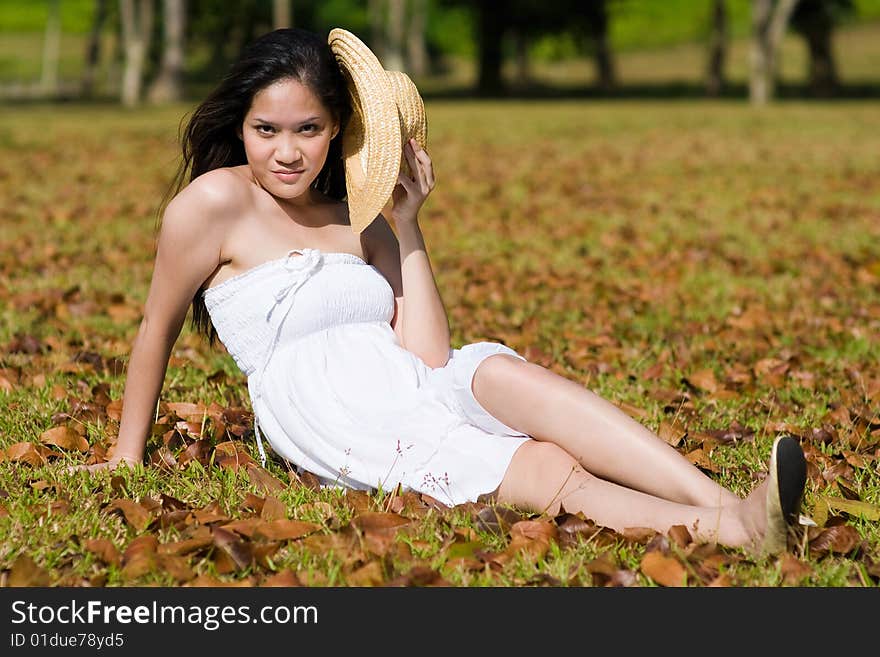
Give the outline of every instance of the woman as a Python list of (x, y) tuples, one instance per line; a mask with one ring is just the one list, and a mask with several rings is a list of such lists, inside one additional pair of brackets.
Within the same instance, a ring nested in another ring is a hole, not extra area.
[[(696, 540), (776, 552), (784, 550), (791, 525), (796, 521), (805, 480), (804, 456), (796, 441), (788, 437), (774, 442), (768, 479), (744, 500), (713, 481), (657, 436), (614, 406), (577, 384), (529, 362), (505, 345), (481, 342), (450, 350), (448, 323), (419, 226), (418, 212), (435, 185), (432, 161), (424, 147), (424, 132), (402, 144), (405, 166), (401, 167), (397, 118), (411, 102), (385, 103), (395, 79), (353, 34), (334, 29), (328, 42), (305, 30), (283, 28), (253, 42), (215, 91), (194, 111), (185, 133), (179, 185), (189, 172), (189, 182), (164, 209), (151, 287), (130, 358), (118, 441), (111, 461), (86, 468), (93, 471), (140, 463), (171, 350), (192, 302), (194, 323), (212, 339), (218, 336), (247, 377), (261, 455), (263, 435), (277, 454), (325, 481), (363, 489), (404, 487), (422, 491), (450, 504), (486, 498), (553, 515), (563, 507), (619, 531), (636, 525), (665, 532), (674, 525), (686, 525)], [(368, 151), (390, 133), (396, 145), (385, 154)]]

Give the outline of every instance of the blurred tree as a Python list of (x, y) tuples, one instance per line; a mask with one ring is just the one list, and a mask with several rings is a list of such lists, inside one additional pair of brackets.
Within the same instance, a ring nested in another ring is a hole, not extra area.
[(726, 0), (713, 0), (709, 45), (709, 56), (706, 80), (706, 93), (711, 96), (719, 96), (723, 89), (725, 84), (725, 70), (726, 57), (729, 35), (729, 24)]
[(832, 96), (839, 89), (839, 83), (832, 42), (832, 37), (835, 26), (845, 17), (856, 12), (853, 0), (800, 0), (791, 18), (792, 29), (805, 38), (809, 52), (808, 79), (811, 92), (817, 96)]
[(48, 10), (45, 28), (43, 48), (42, 67), (40, 86), (41, 93), (46, 96), (54, 96), (58, 91), (58, 78), (59, 50), (61, 31), (60, 0), (50, 0), (48, 4)]
[(292, 26), (292, 13), (291, 0), (273, 0), (273, 27), (276, 29), (290, 27)]
[(417, 77), (426, 75), (428, 71), (428, 52), (426, 38), (426, 33), (428, 13), (428, 0), (410, 0), (410, 13), (409, 28), (407, 32), (407, 64), (410, 75)]
[(386, 53), (387, 47), (386, 43), (385, 18), (385, 12), (386, 0), (369, 0), (368, 5), (368, 15), (370, 27), (370, 39), (369, 44), (371, 49), (380, 61), (386, 61), (387, 56)]
[(427, 0), (370, 0), (368, 5), (369, 37), (364, 39), (385, 68), (389, 70), (403, 71), (411, 75), (423, 75), (427, 71), (428, 59), (426, 40), (427, 16), (428, 7)]
[(406, 71), (404, 59), (404, 35), (406, 28), (406, 0), (387, 0), (387, 5), (385, 49), (383, 65), (387, 70)]
[(764, 105), (773, 97), (776, 73), (776, 52), (788, 25), (791, 16), (799, 0), (752, 0), (752, 26), (751, 67), (749, 84), (750, 90), (750, 101), (753, 105), (760, 106)]
[(502, 74), (502, 40), (510, 18), (511, 1), (507, 0), (482, 0), (478, 3), (477, 28), (478, 52), (477, 81), (477, 94), (491, 96), (501, 94), (504, 89)]
[(186, 10), (186, 0), (163, 0), (162, 10), (163, 28), (163, 45), (159, 70), (150, 87), (148, 97), (151, 103), (159, 104), (177, 101), (181, 99), (183, 95), (184, 37)]
[(101, 52), (101, 36), (108, 14), (107, 0), (94, 0), (94, 8), (91, 27), (87, 41), (83, 74), (81, 80), (81, 94), (85, 97), (91, 97), (94, 93), (94, 89)]
[(153, 0), (120, 0), (120, 13), (125, 61), (124, 66), (121, 93), (121, 100), (124, 106), (135, 106), (141, 102), (145, 62), (152, 34), (154, 14), (154, 5)]
[(610, 10), (613, 3), (608, 0), (557, 0), (551, 5), (541, 0), (511, 0), (507, 3), (506, 21), (502, 25), (512, 38), (518, 81), (521, 85), (526, 83), (530, 75), (529, 54), (530, 44), (542, 36), (571, 34), (579, 51), (594, 56), (597, 89), (608, 92), (616, 86), (616, 75), (610, 40)]

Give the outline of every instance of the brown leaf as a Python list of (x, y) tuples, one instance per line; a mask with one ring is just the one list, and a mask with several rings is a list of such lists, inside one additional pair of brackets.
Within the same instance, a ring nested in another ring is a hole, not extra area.
[(615, 401), (614, 404), (632, 418), (638, 420), (646, 419), (650, 417), (650, 413), (644, 409), (623, 401)]
[(253, 554), (251, 545), (240, 539), (234, 532), (218, 527), (213, 530), (213, 536), (214, 544), (224, 552), (234, 563), (238, 569), (243, 569), (249, 566), (253, 561)]
[(257, 496), (252, 493), (248, 492), (240, 507), (245, 510), (251, 510), (255, 513), (260, 514), (266, 501), (265, 498)]
[(642, 573), (649, 577), (660, 585), (670, 587), (682, 587), (687, 585), (687, 572), (684, 566), (677, 560), (671, 557), (666, 556), (657, 551), (653, 551), (646, 553), (641, 562), (640, 567)]
[(186, 587), (251, 587), (255, 585), (255, 581), (253, 576), (229, 581), (220, 579), (207, 574), (201, 574), (189, 582), (182, 585)]
[(229, 520), (229, 517), (222, 512), (217, 502), (212, 502), (202, 509), (196, 510), (193, 513), (195, 520), (204, 525), (217, 522), (224, 522)]
[(683, 379), (687, 385), (706, 392), (713, 393), (719, 390), (720, 386), (712, 369), (704, 369), (693, 373)]
[(541, 520), (523, 520), (514, 524), (510, 529), (511, 541), (504, 553), (511, 556), (518, 553), (532, 560), (536, 560), (542, 557), (550, 548), (550, 544), (558, 539), (558, 529), (552, 522)]
[(786, 584), (795, 586), (812, 573), (812, 569), (810, 565), (802, 562), (793, 555), (789, 553), (784, 553), (780, 559), (780, 571)]
[(278, 479), (262, 467), (256, 464), (248, 464), (246, 470), (252, 484), (266, 494), (278, 492), (286, 489), (286, 486)]
[(421, 586), (452, 586), (449, 582), (445, 580), (439, 572), (428, 566), (419, 566), (418, 564), (405, 573), (396, 577), (387, 583), (387, 586), (402, 586), (406, 587)]
[(256, 463), (237, 441), (228, 441), (217, 445), (214, 447), (214, 461), (218, 466), (236, 471), (241, 467)]
[(87, 440), (71, 428), (66, 426), (58, 426), (43, 432), (40, 436), (40, 442), (49, 445), (54, 445), (63, 449), (84, 452), (89, 451), (89, 444)]
[(264, 520), (270, 521), (273, 520), (283, 519), (287, 517), (287, 506), (277, 498), (271, 495), (267, 496), (260, 512), (260, 517)]
[(294, 571), (287, 569), (268, 577), (262, 582), (261, 586), (268, 587), (300, 587), (304, 585), (301, 582)]
[(363, 532), (381, 531), (392, 529), (409, 524), (411, 520), (393, 513), (377, 512), (363, 512), (352, 519), (351, 524), (359, 530)]
[(167, 411), (172, 411), (181, 419), (185, 421), (192, 422), (200, 424), (207, 413), (207, 408), (204, 404), (184, 402), (166, 402), (164, 406)]
[(701, 468), (714, 473), (718, 473), (720, 470), (709, 457), (707, 453), (703, 449), (697, 448), (687, 453), (685, 456), (691, 463)]
[(837, 553), (843, 555), (848, 554), (858, 547), (861, 539), (856, 529), (849, 525), (837, 525), (823, 529), (809, 544), (811, 555), (816, 556), (821, 556), (828, 553)]
[(364, 491), (352, 489), (345, 489), (345, 498), (350, 507), (357, 513), (369, 512), (374, 507), (370, 496)]
[(117, 422), (121, 420), (122, 411), (123, 407), (123, 400), (121, 399), (111, 401), (111, 402), (106, 405), (106, 412), (109, 419), (117, 421)]
[(109, 504), (107, 508), (111, 511), (116, 510), (120, 510), (123, 514), (127, 522), (138, 532), (142, 531), (148, 527), (153, 519), (153, 516), (141, 505), (131, 500), (125, 499), (116, 499)]
[(122, 573), (125, 577), (133, 579), (140, 577), (154, 570), (157, 565), (157, 552), (158, 540), (153, 534), (146, 534), (133, 539), (124, 552), (122, 560), (123, 566)]
[(478, 529), (502, 536), (507, 534), (511, 526), (522, 519), (522, 515), (507, 507), (490, 505), (479, 510), (474, 519)]
[(106, 564), (111, 565), (120, 565), (122, 558), (120, 552), (110, 540), (102, 538), (96, 539), (89, 539), (84, 542), (83, 547), (88, 551), (92, 553), (99, 559)]
[(271, 559), (283, 544), (281, 541), (272, 541), (252, 544), (253, 557), (256, 564), (263, 568), (268, 569), (272, 568)]
[(685, 548), (693, 542), (693, 538), (685, 525), (676, 525), (671, 527), (667, 533), (670, 540), (671, 540), (681, 548)]
[(729, 574), (725, 573), (719, 574), (706, 584), (707, 587), (716, 588), (727, 588), (732, 587), (734, 583)]
[(674, 447), (678, 447), (683, 439), (687, 436), (687, 431), (681, 424), (676, 421), (661, 420), (658, 430), (658, 435), (667, 443)]
[(8, 587), (42, 587), (49, 586), (51, 582), (50, 574), (35, 562), (29, 555), (21, 554), (16, 558), (11, 567), (7, 583)]
[(255, 527), (254, 534), (254, 539), (281, 540), (294, 540), (310, 534), (321, 529), (321, 526), (317, 524), (295, 520), (280, 519), (267, 522), (261, 522)]
[(181, 556), (168, 554), (160, 554), (158, 557), (158, 564), (163, 571), (167, 573), (177, 582), (187, 582), (193, 579), (196, 575), (185, 558)]
[(642, 527), (628, 527), (619, 532), (619, 534), (628, 541), (639, 544), (646, 544), (657, 536), (658, 532), (652, 528)]
[(5, 458), (10, 461), (26, 463), (33, 466), (43, 465), (46, 461), (42, 453), (34, 443), (28, 442), (20, 442), (9, 446), (5, 451)]
[(221, 527), (226, 530), (230, 531), (234, 531), (239, 534), (248, 538), (252, 538), (257, 527), (265, 522), (259, 518), (247, 518), (224, 523)]
[(187, 539), (161, 544), (159, 547), (158, 552), (163, 555), (184, 555), (199, 551), (213, 544), (213, 539), (209, 532), (208, 536), (194, 537)]
[(380, 563), (374, 560), (369, 562), (345, 577), (350, 586), (360, 587), (369, 586), (380, 586), (384, 581), (384, 574)]

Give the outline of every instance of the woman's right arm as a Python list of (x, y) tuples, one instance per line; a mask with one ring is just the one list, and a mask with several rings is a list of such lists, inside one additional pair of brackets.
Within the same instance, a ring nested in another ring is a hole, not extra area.
[(126, 377), (118, 438), (110, 460), (104, 463), (73, 468), (94, 471), (142, 462), (146, 443), (150, 434), (171, 351), (180, 333), (193, 296), (220, 263), (224, 218), (229, 210), (229, 204), (221, 210), (215, 193), (193, 183), (171, 201), (164, 212), (160, 229), (152, 278), (141, 322), (132, 347)]

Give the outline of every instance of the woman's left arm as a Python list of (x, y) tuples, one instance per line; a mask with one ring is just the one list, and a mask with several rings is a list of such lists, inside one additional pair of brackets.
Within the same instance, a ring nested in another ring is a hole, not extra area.
[[(450, 346), (450, 334), (447, 314), (438, 290), (418, 220), (418, 212), (434, 186), (435, 182), (430, 156), (413, 140), (403, 146), (413, 178), (400, 174), (392, 196), (393, 206), (390, 214), (396, 229), (397, 237), (379, 218), (367, 229), (373, 237), (371, 259), (389, 281), (396, 297), (396, 310), (392, 325), (404, 348), (419, 356), (430, 368), (443, 367), (448, 361)], [(406, 313), (402, 311), (406, 299)]]

